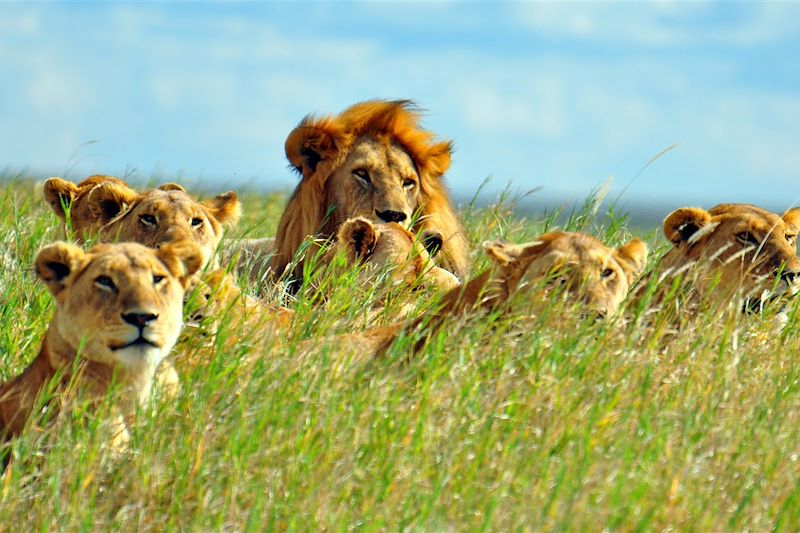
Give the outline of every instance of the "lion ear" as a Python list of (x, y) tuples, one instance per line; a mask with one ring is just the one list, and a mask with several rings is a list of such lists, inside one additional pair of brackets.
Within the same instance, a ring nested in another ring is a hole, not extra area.
[(683, 242), (694, 243), (707, 232), (698, 233), (700, 229), (711, 230), (715, 225), (712, 226), (712, 218), (710, 213), (700, 208), (687, 207), (675, 210), (666, 217), (663, 224), (664, 233), (667, 238), (676, 246)]
[(77, 196), (79, 188), (71, 182), (57, 177), (51, 177), (45, 181), (43, 190), (45, 199), (59, 218), (66, 220), (66, 215), (65, 208), (69, 208)]
[(221, 223), (230, 227), (236, 224), (241, 216), (241, 206), (236, 191), (228, 191), (217, 196), (209, 200), (202, 202), (205, 207), (210, 210), (215, 219)]
[(129, 209), (140, 197), (139, 193), (128, 187), (114, 183), (102, 183), (91, 190), (86, 196), (85, 201), (88, 207), (88, 211), (93, 219), (89, 222), (93, 224), (103, 225), (109, 222), (123, 212)]
[(38, 277), (45, 283), (52, 294), (57, 295), (65, 288), (67, 279), (71, 274), (80, 269), (86, 258), (86, 254), (83, 249), (75, 245), (62, 242), (56, 242), (41, 249), (38, 253), (35, 260), (35, 270)]
[(162, 262), (170, 271), (173, 275), (179, 279), (185, 289), (188, 287), (191, 277), (203, 267), (204, 263), (204, 259), (203, 252), (197, 244), (189, 240), (185, 239), (165, 244), (158, 248), (157, 255)]
[(784, 213), (782, 217), (787, 226), (787, 231), (794, 234), (800, 232), (800, 208), (792, 208)]
[(315, 120), (307, 116), (288, 136), (285, 143), (285, 149), (286, 155), (292, 166), (298, 170), (306, 178), (313, 174), (321, 161), (326, 161), (334, 158), (338, 152), (342, 133), (341, 128), (337, 127), (333, 119), (328, 118), (319, 120)]
[(428, 229), (421, 232), (419, 239), (428, 253), (430, 257), (434, 257), (441, 251), (443, 243), (443, 236), (441, 232), (432, 229)]
[(426, 159), (426, 163), (428, 170), (432, 176), (439, 177), (446, 173), (450, 166), (451, 162), (451, 156), (453, 148), (452, 142), (440, 142), (431, 146), (428, 151)]
[(629, 283), (643, 271), (646, 264), (648, 253), (648, 249), (646, 243), (638, 238), (635, 238), (626, 244), (621, 246), (615, 250), (615, 254), (617, 261), (624, 271)]
[(158, 189), (164, 191), (177, 191), (186, 192), (184, 188), (180, 185), (176, 183), (170, 182), (166, 183), (159, 186)]
[(533, 257), (545, 249), (547, 244), (547, 240), (538, 240), (532, 242), (521, 244), (514, 244), (497, 241), (488, 241), (483, 244), (484, 251), (494, 262), (500, 266), (506, 266), (520, 259)]
[(378, 232), (374, 225), (367, 219), (361, 217), (357, 217), (346, 220), (340, 227), (337, 233), (337, 241), (345, 245), (348, 251), (348, 255), (356, 259), (365, 259), (373, 252), (378, 239)]

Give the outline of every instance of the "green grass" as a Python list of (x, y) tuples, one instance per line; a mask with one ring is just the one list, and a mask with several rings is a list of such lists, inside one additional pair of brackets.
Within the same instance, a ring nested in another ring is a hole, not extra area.
[[(353, 298), (352, 275), (344, 274), (335, 282), (330, 299), (320, 307), (294, 301), (298, 315), (291, 334), (276, 334), (265, 324), (237, 325), (223, 317), (217, 337), (189, 336), (177, 347), (183, 388), (176, 399), (157, 398), (137, 419), (129, 452), (121, 456), (107, 451), (96, 417), (60, 417), (45, 429), (33, 425), (13, 446), (14, 462), (0, 479), (0, 530), (222, 530), (596, 530), (600, 529), (767, 530), (793, 531), (800, 528), (800, 345), (796, 305), (790, 305), (788, 326), (776, 331), (770, 316), (744, 316), (734, 312), (706, 312), (685, 321), (677, 335), (630, 312), (629, 319), (597, 323), (578, 319), (571, 307), (555, 301), (533, 307), (522, 298), (505, 314), (454, 319), (415, 356), (409, 358), (406, 338), (380, 360), (348, 364), (340, 360), (349, 347), (331, 336), (361, 327), (370, 292)], [(47, 290), (34, 280), (31, 267), (37, 248), (57, 238), (57, 221), (31, 182), (17, 182), (0, 187), (0, 241), (9, 245), (0, 277), (0, 379), (18, 374), (36, 354), (53, 306)], [(468, 207), (462, 214), (472, 244), (495, 237), (524, 242), (556, 224), (556, 215), (539, 220), (517, 220), (508, 202), (485, 208)], [(273, 235), (284, 198), (279, 196), (247, 196), (240, 235)], [(566, 218), (569, 229), (585, 230), (616, 246), (630, 239), (626, 221), (616, 213), (599, 226), (589, 203)], [(653, 232), (643, 236), (653, 245), (652, 263), (666, 244)], [(476, 251), (475, 271), (487, 263)]]

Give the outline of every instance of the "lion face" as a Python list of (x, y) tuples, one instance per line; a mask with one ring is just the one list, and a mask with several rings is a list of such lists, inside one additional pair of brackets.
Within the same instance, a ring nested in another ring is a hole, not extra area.
[(467, 273), (467, 243), (441, 178), (449, 167), (452, 147), (450, 142), (436, 142), (431, 133), (419, 127), (419, 115), (410, 101), (375, 101), (356, 103), (338, 116), (321, 118), (307, 117), (286, 139), (286, 154), (291, 164), (302, 176), (280, 220), (276, 240), (273, 270), (281, 275), (307, 236), (314, 236), (326, 239), (334, 236), (340, 224), (350, 218), (360, 216), (376, 224), (392, 222), (402, 224), (416, 233), (435, 231), (442, 235), (441, 252), (436, 261), (459, 277)]
[(373, 224), (369, 219), (357, 217), (343, 223), (337, 233), (337, 240), (328, 252), (331, 258), (338, 254), (344, 255), (349, 264), (365, 264), (364, 275), (373, 278), (377, 272), (388, 271), (393, 281), (416, 287), (428, 287), (446, 290), (457, 286), (461, 283), (452, 273), (434, 265), (425, 244), (436, 253), (441, 245), (441, 235), (434, 233), (428, 233), (419, 238), (398, 223)]
[(103, 242), (126, 241), (136, 242), (151, 247), (158, 247), (167, 243), (183, 240), (189, 240), (199, 245), (203, 253), (204, 265), (215, 266), (216, 250), (222, 237), (223, 226), (234, 224), (240, 215), (240, 206), (235, 192), (228, 192), (206, 201), (197, 201), (177, 184), (166, 184), (156, 189), (140, 193), (135, 191), (116, 178), (103, 177), (102, 181), (90, 182), (91, 177), (78, 185), (77, 190), (83, 190), (84, 194), (73, 194), (74, 184), (53, 177), (45, 183), (45, 197), (62, 220), (66, 216), (61, 206), (69, 205), (73, 228), (81, 241), (94, 237)]
[(533, 242), (519, 245), (496, 242), (484, 243), (484, 250), (499, 267), (497, 278), (506, 293), (510, 294), (532, 284), (540, 284), (546, 279), (545, 294), (558, 288), (564, 297), (583, 304), (587, 312), (603, 317), (613, 314), (624, 300), (633, 281), (643, 270), (647, 256), (647, 247), (643, 241), (635, 239), (616, 249), (609, 248), (595, 238), (581, 233), (561, 232), (551, 232), (543, 235)]
[(108, 175), (92, 175), (77, 185), (57, 177), (49, 178), (44, 185), (44, 197), (58, 217), (65, 221), (69, 217), (73, 230), (80, 241), (86, 241), (98, 233), (103, 225), (127, 208), (137, 198), (137, 193), (122, 180)]
[(780, 216), (751, 205), (739, 204), (721, 204), (708, 211), (698, 208), (681, 208), (668, 215), (664, 222), (664, 233), (674, 246), (660, 261), (656, 271), (661, 277), (684, 274), (699, 294), (726, 302), (739, 294), (751, 307), (788, 292), (796, 293), (800, 264), (796, 251), (796, 242), (800, 220), (800, 209), (792, 209)]
[(329, 179), (330, 205), (347, 206), (347, 209), (337, 210), (332, 214), (339, 223), (342, 217), (348, 218), (359, 216), (378, 224), (393, 222), (408, 227), (415, 212), (421, 205), (419, 178), (411, 158), (400, 146), (391, 142), (383, 143), (372, 137), (363, 137), (357, 141), (341, 165), (333, 173)]
[[(134, 374), (148, 371), (150, 375), (176, 342), (182, 323), (183, 295), (190, 278), (202, 266), (202, 252), (194, 243), (184, 241), (166, 245), (157, 250), (134, 243), (96, 245), (86, 253), (78, 246), (59, 242), (45, 247), (38, 253), (35, 263), (36, 272), (56, 298), (56, 311), (51, 325), (58, 339), (74, 352), (79, 350), (87, 359)], [(51, 350), (58, 351), (60, 346), (50, 346)]]

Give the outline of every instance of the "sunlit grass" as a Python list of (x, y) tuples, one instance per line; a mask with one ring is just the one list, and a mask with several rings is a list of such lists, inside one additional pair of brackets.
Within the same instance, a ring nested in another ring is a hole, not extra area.
[[(409, 348), (419, 333), (411, 331), (378, 360), (341, 362), (351, 348), (337, 334), (366, 327), (366, 309), (379, 292), (359, 291), (352, 270), (325, 280), (327, 300), (314, 306), (302, 297), (288, 303), (297, 313), (290, 332), (274, 331), (267, 322), (220, 316), (216, 336), (187, 332), (173, 356), (183, 384), (176, 399), (158, 396), (137, 418), (129, 452), (121, 456), (106, 450), (99, 417), (63, 416), (44, 428), (34, 425), (11, 447), (14, 459), (0, 482), (0, 530), (98, 529), (281, 530), (479, 530), (718, 529), (795, 530), (800, 526), (800, 374), (797, 306), (789, 306), (787, 327), (776, 329), (771, 314), (744, 316), (734, 311), (708, 312), (678, 322), (643, 319), (643, 309), (631, 308), (626, 316), (601, 323), (577, 318), (574, 307), (555, 300), (546, 305), (520, 297), (503, 313), (452, 319), (411, 358)], [(57, 222), (32, 184), (20, 181), (0, 188), (0, 239), (6, 245), (0, 278), (0, 378), (18, 374), (36, 354), (54, 305), (44, 286), (35, 282), (31, 267), (37, 248), (55, 238)], [(486, 239), (529, 240), (564, 219), (553, 215), (534, 220), (519, 220), (507, 203), (464, 210), (465, 227), (474, 246)], [(566, 229), (588, 231), (615, 247), (631, 238), (625, 218), (618, 213), (599, 226), (591, 199), (566, 217)], [(245, 220), (235, 235), (272, 236), (282, 204), (280, 196), (245, 197)], [(651, 263), (665, 243), (644, 234), (655, 247)], [(425, 310), (428, 297), (405, 295)], [(475, 272), (487, 265), (476, 251)], [(377, 321), (391, 321), (390, 310)]]

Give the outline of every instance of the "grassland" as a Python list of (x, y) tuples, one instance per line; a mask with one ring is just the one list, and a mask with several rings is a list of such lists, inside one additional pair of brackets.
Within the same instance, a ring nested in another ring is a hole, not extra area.
[[(106, 451), (97, 418), (74, 415), (60, 417), (46, 429), (36, 423), (12, 446), (14, 461), (0, 480), (0, 530), (366, 530), (766, 530), (795, 531), (800, 526), (800, 340), (796, 303), (789, 306), (787, 326), (776, 331), (771, 314), (746, 316), (733, 311), (705, 312), (680, 324), (677, 335), (647, 325), (637, 308), (620, 318), (600, 323), (578, 319), (570, 305), (554, 300), (533, 314), (523, 301), (505, 314), (455, 319), (413, 359), (402, 341), (380, 360), (353, 363), (340, 358), (350, 347), (330, 338), (337, 333), (362, 328), (372, 295), (354, 287), (347, 273), (332, 282), (331, 298), (323, 305), (311, 305), (301, 297), (291, 304), (298, 314), (290, 334), (275, 334), (267, 324), (221, 316), (218, 335), (188, 335), (176, 348), (175, 363), (182, 375), (182, 390), (174, 400), (159, 396), (137, 419), (130, 452), (122, 456)], [(57, 238), (57, 224), (32, 182), (15, 182), (0, 187), (0, 240), (7, 249), (0, 278), (0, 378), (16, 375), (35, 355), (53, 305), (47, 290), (35, 281), (30, 268), (37, 248)], [(463, 218), (472, 244), (490, 238), (526, 241), (554, 224), (554, 217), (529, 221), (515, 218), (508, 202), (484, 208), (464, 207)], [(595, 218), (590, 201), (565, 221), (566, 228), (587, 231), (616, 246), (630, 238), (624, 218)], [(283, 200), (280, 196), (245, 197), (245, 217), (238, 234), (273, 235)], [(665, 244), (655, 231), (646, 235), (656, 260)], [(423, 313), (429, 299), (408, 295)], [(476, 251), (476, 272), (486, 263)], [(378, 321), (392, 318), (391, 308)]]

